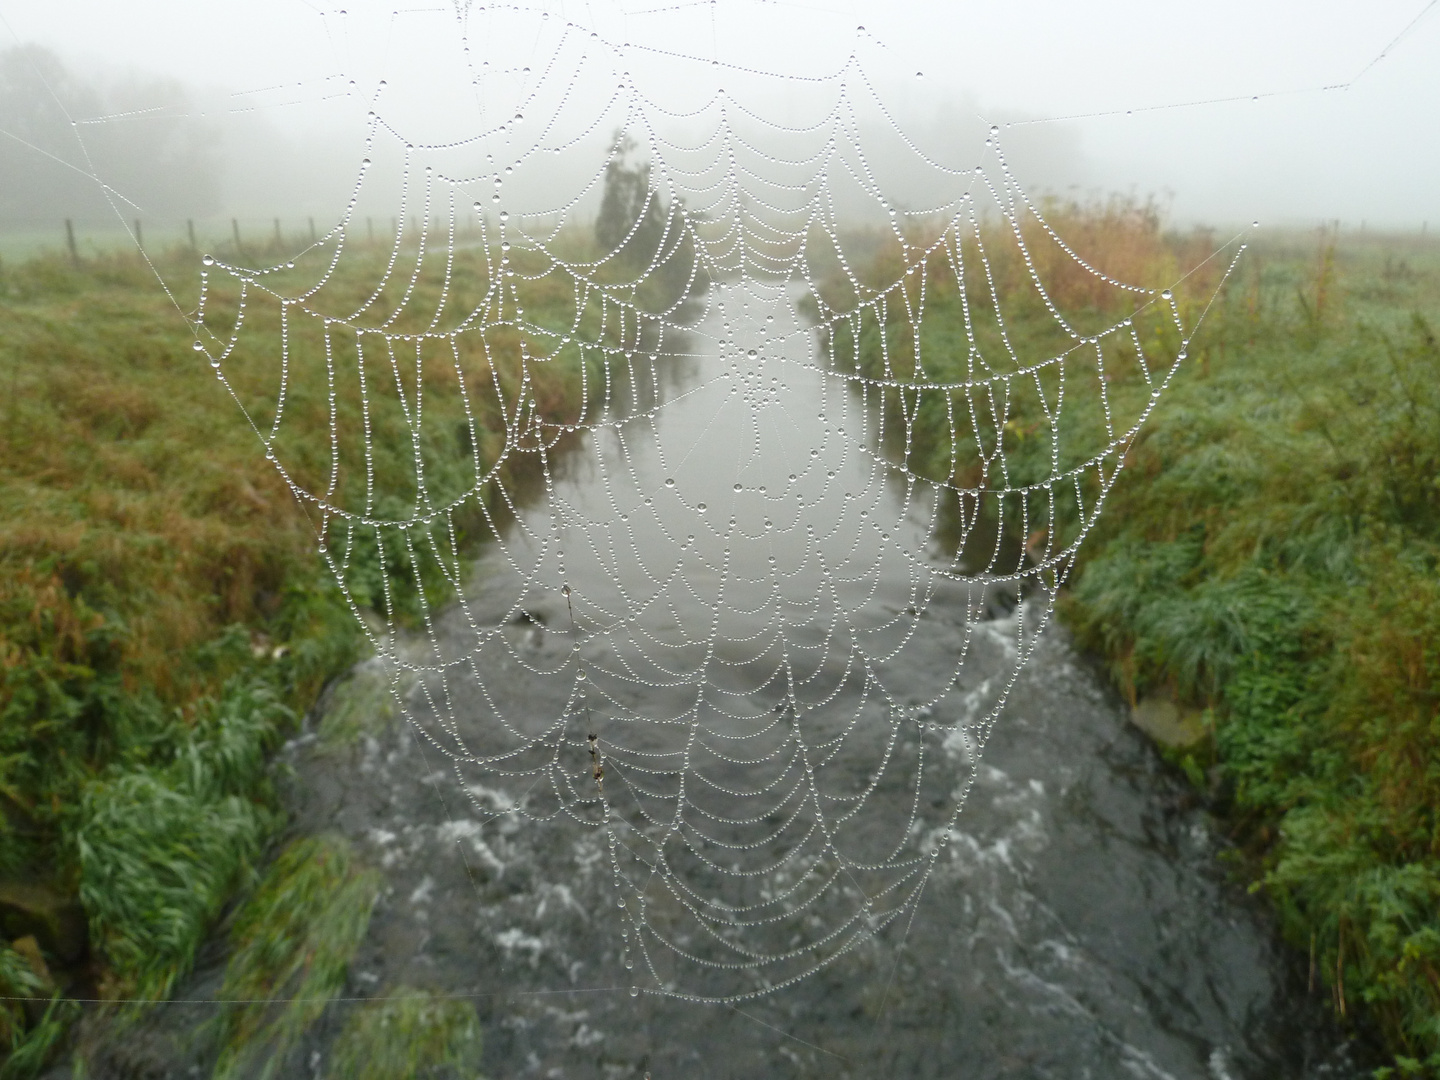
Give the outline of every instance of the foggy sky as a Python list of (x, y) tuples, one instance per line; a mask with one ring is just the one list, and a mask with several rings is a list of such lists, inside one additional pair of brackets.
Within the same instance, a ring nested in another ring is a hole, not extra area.
[[(715, 79), (774, 120), (804, 116), (808, 86), (746, 75), (751, 68), (816, 78), (840, 70), (850, 56), (921, 150), (956, 167), (976, 157), (988, 123), (1103, 114), (1004, 129), (1020, 181), (1033, 191), (1158, 194), (1179, 222), (1305, 224), (1332, 219), (1400, 229), (1440, 224), (1440, 14), (1422, 0), (1215, 2), (1203, 6), (1121, 2), (844, 2), (548, 0), (550, 31), (571, 20), (597, 32), (595, 50), (631, 45), (614, 65), (632, 71), (651, 102), (677, 109), (700, 99), (670, 52), (716, 61)], [(474, 88), (454, 79), (464, 60), (454, 7), (443, 0), (409, 4), (363, 0), (127, 0), (123, 5), (92, 0), (0, 0), (0, 49), (34, 43), (52, 49), (77, 77), (112, 84), (170, 79), (187, 87), (189, 116), (219, 132), (227, 163), (221, 199), (227, 212), (267, 213), (278, 204), (322, 213), (346, 198), (363, 150), (367, 114), (382, 81), (385, 116), (418, 142), (476, 131), (540, 76), (518, 70), (548, 55), (538, 37), (506, 36), (524, 22), (471, 8), (472, 57), (492, 57), (480, 106)], [(558, 205), (603, 149), (606, 126), (576, 150), (573, 168), (548, 172), (556, 188), (538, 193)], [(1423, 10), (1427, 14), (1377, 63), (1376, 58)]]

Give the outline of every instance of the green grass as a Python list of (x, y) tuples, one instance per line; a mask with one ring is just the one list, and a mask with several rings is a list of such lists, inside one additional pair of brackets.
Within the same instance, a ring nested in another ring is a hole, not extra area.
[(1196, 764), (1214, 766), (1247, 874), (1273, 899), (1290, 939), (1310, 953), (1341, 1017), (1359, 1016), (1379, 1030), (1401, 1074), (1440, 1076), (1440, 611), (1440, 351), (1432, 327), (1440, 306), (1440, 258), (1430, 250), (1400, 279), (1370, 252), (1340, 251), (1328, 311), (1314, 302), (1329, 272), (1278, 259), (1254, 269), (1265, 316), (1252, 319), (1243, 287), (1233, 290), (1214, 333), (1210, 370), (1180, 385), (1158, 424), (1134, 451), (1137, 474), (1120, 488), (1076, 586), (1068, 615), (1083, 642), (1105, 653), (1121, 686), (1132, 694), (1167, 691), (1216, 706), (1215, 736)]
[(27, 1011), (33, 1014), (33, 1004), (55, 991), (43, 974), (21, 953), (5, 944), (0, 944), (0, 995), (11, 998), (30, 998), (36, 1001), (7, 1000), (0, 1004), (0, 1048), (7, 1054), (0, 1076), (6, 1079), (33, 1076), (45, 1062), (52, 1040), (45, 1021), (33, 1025)]
[(80, 1006), (75, 1001), (64, 998), (58, 993), (52, 993), (51, 998), (23, 1033), (17, 1031), (6, 1048), (7, 1054), (0, 1066), (0, 1080), (30, 1080), (43, 1070), (80, 1014)]
[(333, 1080), (389, 1080), (394, 1077), (434, 1080), (451, 1077), (468, 1079), (477, 1076), (482, 1045), (480, 1024), (473, 1004), (448, 998), (402, 986), (383, 999), (363, 1004), (352, 1013), (331, 1051), (331, 1061), (328, 1074)]
[(258, 1063), (261, 1080), (268, 1080), (345, 983), (348, 964), (363, 939), (383, 881), (378, 872), (359, 866), (343, 838), (319, 836), (298, 839), (286, 847), (240, 912), (231, 935), (231, 953), (219, 998), (244, 1002), (224, 1008), (219, 1023), (222, 1051), (213, 1075), (218, 1079), (247, 1074)]
[(265, 680), (238, 678), (227, 684), (218, 700), (206, 704), (193, 726), (163, 739), (174, 748), (169, 766), (113, 767), (107, 777), (89, 783), (82, 795), (76, 839), (80, 871), (80, 897), (89, 915), (91, 939), (107, 959), (114, 976), (125, 983), (127, 995), (163, 1000), (183, 974), (212, 921), (250, 872), (278, 821), (266, 783), (266, 754), (295, 717)]
[[(1083, 645), (1101, 655), (1129, 700), (1162, 693), (1209, 710), (1212, 735), (1176, 764), (1204, 788), (1236, 844), (1235, 870), (1270, 898), (1288, 938), (1311, 958), (1316, 983), (1327, 987), (1337, 1015), (1377, 1033), (1392, 1057), (1382, 1075), (1440, 1076), (1440, 343), (1440, 247), (1404, 237), (1336, 245), (1333, 236), (1262, 238), (1224, 291), (1160, 408), (1126, 455), (1124, 471), (1083, 551), (1061, 611)], [(968, 425), (947, 422), (943, 393), (890, 392), (886, 405), (892, 430), (910, 413), (917, 437), (897, 450), (921, 474), (983, 487), (996, 481), (964, 467), (1003, 439), (1013, 483), (1045, 476), (1051, 429), (1034, 396), (1017, 395), (1009, 417)], [(1161, 282), (1196, 249), (1195, 239), (1166, 237), (1153, 219), (1131, 214), (1128, 235), (1111, 209), (1060, 211), (1060, 230), (1088, 260), (1131, 280)], [(832, 335), (836, 363), (912, 381), (914, 323), (892, 304), (890, 315)], [(963, 321), (953, 281), (931, 268), (920, 350), (931, 377), (964, 377)], [(1002, 303), (1023, 356), (1052, 349), (1050, 322), (1019, 278), (1003, 274)], [(1060, 425), (1062, 467), (1089, 452), (1105, 433), (1098, 397), (1068, 403)], [(1081, 327), (1123, 314), (1118, 299), (1070, 289), (1061, 273), (1060, 305)], [(1104, 358), (1116, 416), (1135, 408), (1135, 356), (1117, 348)], [(1072, 537), (1078, 528), (1074, 499), (1063, 505), (1059, 532)], [(982, 297), (976, 332), (993, 353), (995, 342)], [(903, 256), (882, 250), (871, 276), (879, 281)], [(1204, 296), (1204, 282), (1178, 300), (1192, 315)], [(1151, 323), (1155, 346), (1174, 351), (1174, 335)], [(1040, 252), (1042, 280), (1057, 263)]]
[[(40, 943), (71, 994), (147, 999), (167, 996), (226, 905), (254, 882), (281, 819), (268, 779), (267, 756), (328, 682), (364, 652), (360, 617), (411, 625), (451, 595), (463, 577), (462, 555), (492, 528), (475, 497), (403, 544), (393, 542), (398, 526), (341, 531), (295, 499), (148, 268), (131, 254), (82, 260), (49, 257), (0, 267), (0, 734), (0, 881), (41, 882), (58, 898), (79, 897), (88, 915), (92, 963), (66, 968), (48, 940)], [(596, 354), (572, 348), (544, 364), (524, 360), (525, 333), (504, 325), (463, 340), (461, 360), (474, 383), (468, 416), (457, 390), (456, 356), (429, 352), (375, 392), (368, 477), (354, 382), (337, 387), (338, 504), (404, 520), (420, 505), (417, 471), (423, 468), (432, 499), (459, 499), (492, 464), (512, 493), (523, 486), (535, 454), (503, 456), (506, 416), (524, 391), (553, 416), (577, 415), (602, 384)], [(323, 333), (306, 323), (290, 336), (284, 421), (272, 448), (298, 484), (323, 492), (333, 465)], [(253, 420), (266, 427), (276, 407), (280, 307), (257, 295), (247, 305), (245, 333), (221, 369)], [(484, 293), (493, 267), (483, 247), (457, 255), (447, 286), (441, 258), (423, 263), (395, 329), (424, 322), (416, 307), (450, 318)], [(535, 324), (565, 326), (575, 317), (575, 291), (517, 248), (512, 265), (537, 274), (508, 292)], [(321, 299), (328, 310), (351, 302), (382, 278), (388, 251), (367, 248), (349, 256)], [(152, 253), (182, 309), (195, 309), (200, 267), (192, 254)], [(70, 1013), (8, 1020), (14, 1061), (43, 1034), (48, 1054)], [(212, 331), (237, 310), (237, 290), (215, 278), (205, 312)], [(593, 296), (579, 300), (586, 333), (619, 341)], [(424, 390), (426, 413), (418, 447), (398, 405)], [(344, 569), (344, 590), (316, 550), (323, 538)], [(414, 248), (400, 259), (405, 283), (415, 269)]]

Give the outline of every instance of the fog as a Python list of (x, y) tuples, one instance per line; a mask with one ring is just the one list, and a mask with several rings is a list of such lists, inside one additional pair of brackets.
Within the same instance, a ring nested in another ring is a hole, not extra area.
[(515, 7), (272, 0), (194, 4), (187, 1), (0, 3), (0, 226), (141, 219), (172, 224), (188, 219), (315, 220), (323, 232), (347, 210), (385, 226), (398, 215), (462, 216), (509, 163), (507, 205), (562, 220), (593, 215), (599, 174), (614, 131), (623, 126), (657, 146), (672, 190), (700, 208), (723, 165), (708, 139), (723, 126), (750, 147), (746, 187), (759, 200), (806, 182), (805, 158), (822, 152), (837, 123), (865, 152), (831, 161), (837, 212), (851, 216), (927, 208), (953, 198), (994, 123), (1014, 176), (1031, 193), (1087, 198), (1116, 192), (1161, 200), (1176, 223), (1309, 225), (1323, 220), (1411, 230), (1440, 218), (1440, 18), (1424, 2), (1212, 4), (1201, 14), (1182, 6), (1132, 3), (781, 3), (765, 0), (584, 2)]

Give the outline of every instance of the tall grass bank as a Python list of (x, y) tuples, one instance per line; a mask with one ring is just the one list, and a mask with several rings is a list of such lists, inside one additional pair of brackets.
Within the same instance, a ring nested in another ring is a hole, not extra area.
[[(1233, 841), (1234, 871), (1272, 901), (1286, 936), (1306, 959), (1313, 993), (1329, 995), (1336, 1015), (1379, 1036), (1391, 1060), (1380, 1076), (1440, 1076), (1440, 341), (1440, 247), (1417, 236), (1345, 240), (1325, 232), (1260, 237), (1220, 293), (1170, 392), (1125, 459), (1125, 469), (1081, 555), (1061, 611), (1082, 644), (1097, 655), (1174, 764), (1189, 776)], [(1004, 301), (1009, 339), (1022, 351), (1047, 349), (1054, 324), (1029, 286), (1028, 268), (999, 258), (990, 279), (966, 283), (972, 310), (944, 274), (928, 279), (923, 325), (896, 302), (887, 317), (834, 335), (831, 362), (904, 382), (916, 341), (935, 381), (963, 378), (971, 334), (1001, 338), (985, 314)], [(1153, 207), (1116, 203), (1098, 207), (1050, 206), (1047, 215), (1080, 256), (1124, 281), (1171, 282), (1209, 252), (1208, 235), (1167, 235)], [(911, 431), (910, 442), (890, 448), (921, 474), (967, 486), (975, 448), (959, 444), (943, 398), (892, 391), (883, 403), (889, 428)], [(1033, 260), (1056, 303), (1077, 324), (1125, 314), (1036, 231)], [(1011, 484), (1041, 480), (1051, 467), (1049, 439), (1031, 437), (1050, 421), (1031, 402), (1014, 400), (1003, 437)], [(1136, 359), (1120, 350), (1105, 362), (1109, 401), (1066, 399), (1066, 438), (1074, 446), (1147, 387), (1127, 377)], [(1178, 302), (1192, 320), (1216, 282), (1212, 265), (1201, 267)], [(900, 246), (877, 242), (873, 280), (894, 280)], [(1161, 323), (1143, 343), (1175, 355)]]
[[(317, 553), (318, 525), (290, 491), (208, 366), (151, 269), (131, 254), (81, 261), (50, 257), (0, 268), (0, 731), (0, 992), (0, 1064), (5, 1080), (34, 1075), (61, 1052), (84, 998), (133, 1004), (101, 1011), (122, 1023), (146, 1001), (165, 999), (192, 967), (201, 942), (227, 919), (239, 961), (233, 980), (243, 995), (330, 993), (374, 901), (364, 867), (349, 868), (348, 854), (318, 838), (308, 856), (354, 894), (342, 920), (311, 895), (341, 888), (297, 877), (293, 845), (260, 880), (283, 826), (270, 757), (330, 679), (352, 666), (366, 644), (355, 614), (405, 627), (429, 603), (444, 602), (450, 583), (422, 578), (372, 548), (352, 552), (353, 589), (344, 597)], [(402, 487), (418, 461), (441, 482), (495, 460), (505, 423), (479, 405), (474, 418), (433, 405), (432, 438), (417, 450), (409, 437), (377, 430), (372, 461), (376, 484)], [(322, 345), (296, 338), (286, 404), (292, 459), (301, 475), (327, 468), (330, 432), (324, 357), (304, 353)], [(417, 306), (471, 303), (488, 286), (484, 248), (456, 257), (447, 285), (418, 272), (403, 300)], [(305, 1018), (272, 1022), (243, 1009), (225, 1021), (226, 1068), (242, 1064), (257, 1031), (280, 1045)], [(577, 354), (540, 367), (527, 384), (549, 400), (579, 403), (584, 359)], [(263, 420), (265, 403), (246, 397), (269, 381), (274, 359), (258, 348), (229, 360), (230, 387)], [(513, 390), (522, 382), (519, 335), (502, 328), (491, 345), (483, 379)], [(198, 254), (151, 255), (182, 308), (195, 306)], [(338, 290), (371, 290), (391, 253), (376, 247), (333, 280)], [(527, 295), (535, 319), (546, 319), (551, 293), (573, 319), (573, 294), (538, 280)], [(385, 1023), (429, 1031), (437, 1009), (421, 994)], [(490, 516), (478, 510), (459, 521), (461, 540), (481, 541)], [(294, 921), (293, 941), (319, 943), (292, 952), (263, 938)], [(275, 314), (255, 309), (250, 316), (262, 337)]]

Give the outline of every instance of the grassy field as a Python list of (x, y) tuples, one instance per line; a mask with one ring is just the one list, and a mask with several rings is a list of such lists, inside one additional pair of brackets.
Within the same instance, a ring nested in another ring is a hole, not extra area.
[[(339, 840), (310, 836), (274, 852), (283, 823), (266, 760), (327, 682), (364, 651), (361, 617), (406, 624), (454, 587), (440, 565), (346, 532), (294, 496), (147, 267), (130, 254), (81, 261), (50, 257), (0, 268), (0, 930), (3, 992), (53, 1000), (0, 1007), (1, 1076), (31, 1076), (68, 1041), (83, 1050), (96, 1031), (73, 1035), (77, 997), (158, 998), (170, 993), (219, 919), (231, 929), (227, 990), (242, 998), (328, 996), (367, 922), (376, 880)], [(1348, 240), (1312, 235), (1260, 236), (1219, 299), (1127, 464), (1072, 577), (1063, 615), (1132, 701), (1167, 696), (1203, 712), (1203, 738), (1167, 753), (1194, 781), (1234, 840), (1234, 869), (1266, 894), (1340, 1016), (1380, 1033), (1398, 1075), (1440, 1076), (1440, 577), (1440, 249), (1412, 238)], [(327, 375), (325, 326), (293, 326), (283, 421), (269, 447), (295, 483), (349, 509), (404, 523), (462, 495), (501, 456), (521, 398), (540, 398), (547, 416), (577, 416), (599, 384), (593, 358), (571, 348), (549, 364), (526, 364), (523, 334), (502, 326), (448, 358), (427, 344), (365, 404), (357, 382)], [(878, 242), (862, 281), (833, 280), (833, 302), (902, 275), (918, 325), (898, 293), (884, 312), (830, 335), (836, 361), (902, 383), (967, 377), (969, 341), (956, 280), (938, 263), (905, 275), (905, 254)], [(1008, 413), (957, 424), (942, 392), (889, 391), (892, 440), (908, 412), (914, 437), (891, 448), (926, 476), (995, 485), (976, 457), (1003, 445), (1010, 483), (1041, 480), (1053, 463), (1044, 405), (1058, 388), (1047, 374), (1017, 386)], [(1144, 358), (1173, 355), (1181, 339), (1163, 306), (1137, 311), (1131, 340), (1074, 357), (1058, 449), (1062, 468), (1083, 460), (1146, 407), (1155, 377)], [(473, 1059), (479, 1036), (472, 1015), (408, 986), (354, 1019), (342, 1042), (356, 1069), (446, 1066)], [(1056, 227), (1078, 253), (1122, 280), (1170, 281), (1213, 248), (1207, 235), (1168, 236), (1151, 207), (1055, 208)], [(1011, 246), (995, 240), (988, 280), (969, 256), (970, 331), (991, 357), (1044, 355), (1066, 345)], [(423, 273), (398, 319), (408, 268), (353, 325), (411, 332), (458, 317), (485, 293), (497, 252), (474, 248), (444, 274)], [(220, 369), (259, 429), (270, 432), (277, 409), (279, 309), (260, 289), (246, 303), (246, 332)], [(241, 1074), (278, 1060), (315, 1015), (303, 1005), (231, 1009), (217, 1023), (220, 1074)], [(1036, 234), (1032, 256), (1056, 306), (1088, 334), (1128, 314), (1135, 299), (1077, 269), (1051, 240)], [(343, 266), (323, 297), (325, 310), (359, 309), (383, 275), (388, 252), (375, 249)], [(570, 286), (541, 278), (520, 291), (528, 321), (557, 330), (576, 313)], [(216, 270), (205, 312), (212, 355), (240, 310), (237, 280)], [(183, 310), (198, 304), (199, 268), (193, 254), (156, 256)], [(1175, 293), (1175, 310), (1188, 325), (1219, 280), (1211, 262)], [(485, 536), (485, 514), (474, 499), (436, 517), (464, 544)], [(353, 336), (329, 335), (337, 373), (358, 369)], [(581, 300), (590, 338), (627, 332)], [(1052, 543), (1078, 531), (1077, 503), (1062, 503)], [(316, 550), (322, 539), (346, 567), (344, 592)], [(418, 441), (404, 415), (423, 390), (428, 412)], [(276, 293), (297, 287), (304, 265), (263, 278)], [(464, 410), (455, 363), (484, 387)]]
[(1440, 1076), (1440, 584), (1440, 273), (1440, 250), (1406, 244), (1338, 246), (1326, 241), (1261, 248), (1227, 295), (1206, 340), (1205, 361), (1181, 383), (1159, 421), (1133, 452), (1135, 472), (1122, 483), (1075, 587), (1068, 615), (1082, 642), (1107, 656), (1118, 683), (1131, 695), (1163, 691), (1208, 708), (1210, 736), (1179, 762), (1212, 793), (1238, 846), (1236, 866), (1273, 900), (1288, 937), (1310, 957), (1313, 983), (1328, 986), (1337, 1014), (1378, 1028), (1398, 1075)]
[[(379, 543), (386, 529), (443, 534), (451, 555), (483, 540), (499, 508), (494, 480), (522, 492), (536, 456), (511, 438), (524, 401), (553, 417), (580, 416), (603, 383), (597, 351), (570, 347), (541, 363), (552, 336), (513, 325), (521, 304), (528, 323), (616, 343), (627, 333), (601, 305), (518, 247), (507, 260), (520, 273), (490, 316), (508, 324), (466, 334), (458, 347), (444, 335), (401, 340), (403, 364), (384, 354), (387, 339), (457, 325), (502, 271), (499, 249), (474, 244), (450, 261), (432, 256), (415, 276), (416, 247), (405, 248), (387, 281), (388, 248), (351, 253), (309, 307), (354, 315), (339, 328), (290, 308), (281, 412), (281, 305), (275, 300), (319, 280), (312, 260), (264, 274), (210, 272), (201, 352), (180, 312), (198, 309), (201, 265), (193, 253), (152, 254), (176, 301), (133, 253), (81, 260), (50, 256), (0, 268), (0, 926), (0, 994), (53, 999), (0, 1005), (0, 1076), (31, 1076), (68, 1041), (82, 1053), (103, 1041), (103, 1031), (66, 1036), (79, 1012), (71, 998), (164, 999), (192, 966), (197, 947), (227, 911), (234, 952), (226, 987), (245, 997), (331, 995), (368, 920), (375, 879), (337, 840), (307, 837), (271, 858), (284, 820), (270, 781), (269, 756), (329, 682), (367, 647), (361, 623), (406, 625), (457, 587), (459, 567), (443, 577), (408, 545)], [(406, 987), (379, 1022), (435, 1044), (390, 1047), (398, 1060), (453, 1061), (479, 1037), (472, 1021)], [(279, 1058), (314, 1016), (303, 1009), (229, 1012), (219, 1030), (222, 1075)], [(398, 526), (350, 527), (292, 492), (290, 484)], [(374, 378), (363, 401), (354, 328), (368, 329)], [(347, 1035), (354, 1056), (372, 1057), (373, 1031)], [(241, 305), (240, 280), (248, 289), (240, 344), (226, 351)], [(316, 551), (325, 543), (345, 588)], [(406, 420), (424, 398), (425, 423)], [(231, 254), (235, 264), (266, 253)]]
[[(1286, 936), (1308, 956), (1313, 988), (1330, 995), (1336, 1015), (1376, 1033), (1392, 1057), (1382, 1076), (1440, 1076), (1440, 342), (1440, 246), (1415, 237), (1346, 238), (1312, 233), (1259, 236), (1218, 299), (1164, 400), (1125, 457), (1125, 467), (1073, 574), (1061, 611), (1083, 646), (1100, 655), (1130, 702), (1166, 697), (1198, 715), (1198, 738), (1166, 751), (1202, 791), (1233, 841), (1234, 870), (1272, 900)], [(943, 392), (890, 390), (886, 408), (892, 432), (911, 417), (912, 442), (892, 448), (921, 474), (979, 487), (1035, 482), (1049, 473), (1052, 387), (1016, 389), (1008, 413), (972, 420)], [(904, 384), (969, 378), (966, 320), (953, 274), (940, 260), (906, 277), (909, 302), (893, 293), (883, 316), (832, 333), (834, 363)], [(1057, 462), (1063, 469), (1083, 460), (1140, 410), (1151, 387), (1136, 358), (1175, 355), (1179, 333), (1151, 308), (1135, 311), (1136, 339), (1106, 345), (1100, 359), (1080, 351), (1070, 363)], [(1052, 207), (1051, 217), (1079, 255), (1122, 280), (1164, 283), (1208, 252), (1208, 235), (1169, 236), (1147, 207), (1116, 203), (1102, 208)], [(1071, 347), (1032, 288), (1012, 243), (988, 233), (995, 290), (1018, 356), (1034, 357)], [(1083, 335), (1129, 313), (1136, 300), (1079, 270), (1038, 229), (1028, 233), (1040, 278)], [(966, 253), (972, 332), (991, 357), (1007, 355), (975, 248)], [(1176, 289), (1176, 308), (1187, 326), (1216, 285), (1214, 262)], [(880, 248), (859, 291), (903, 272), (905, 256), (897, 245)], [(1080, 522), (1074, 497), (1060, 506), (1059, 539), (1076, 536)], [(1006, 475), (973, 464), (1000, 444), (1005, 449)], [(1034, 553), (1050, 538), (1016, 536), (1009, 549)], [(841, 307), (856, 286), (832, 277), (831, 299)], [(1088, 503), (1101, 482), (1092, 472), (1081, 487)], [(925, 369), (913, 367), (917, 337)]]

